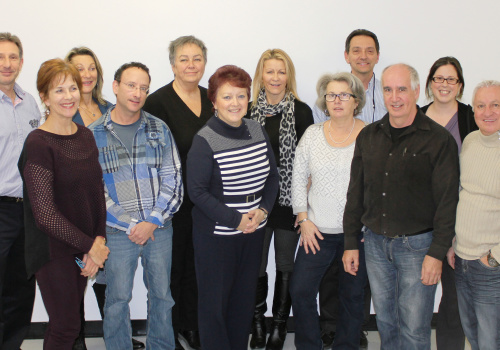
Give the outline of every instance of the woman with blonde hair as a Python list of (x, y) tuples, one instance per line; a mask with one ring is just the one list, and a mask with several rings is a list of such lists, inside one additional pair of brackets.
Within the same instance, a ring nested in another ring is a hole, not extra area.
[(74, 122), (81, 125), (87, 126), (98, 119), (111, 107), (111, 103), (107, 101), (102, 97), (103, 78), (103, 71), (100, 63), (95, 53), (89, 48), (83, 46), (71, 49), (66, 56), (65, 61), (75, 66), (80, 74), (82, 82), (81, 97), (80, 104), (73, 118)]
[[(258, 121), (265, 129), (270, 139), (279, 173), (279, 194), (273, 207), (265, 233), (264, 247), (258, 283), (254, 316), (250, 346), (253, 349), (265, 347), (270, 350), (282, 350), (287, 332), (286, 323), (290, 312), (291, 302), (289, 291), (289, 282), (293, 269), (295, 252), (298, 240), (298, 236), (294, 229), (295, 218), (291, 206), (291, 186), (295, 149), (304, 132), (313, 122), (312, 112), (309, 106), (298, 99), (295, 76), (295, 69), (292, 61), (286, 52), (280, 49), (269, 49), (264, 52), (259, 59), (253, 81), (253, 101), (249, 106), (249, 118)], [(265, 313), (267, 309), (266, 303), (268, 288), (268, 277), (266, 272), (270, 243), (273, 233), (276, 264), (276, 275), (273, 305), (273, 321), (269, 339), (266, 343)]]

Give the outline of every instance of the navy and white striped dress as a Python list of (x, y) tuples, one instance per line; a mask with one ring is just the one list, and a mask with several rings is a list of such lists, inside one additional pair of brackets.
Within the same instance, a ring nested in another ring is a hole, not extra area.
[[(232, 235), (243, 234), (237, 229), (241, 220), (241, 215), (259, 207), (263, 207), (269, 211), (273, 206), (278, 186), (277, 170), (272, 150), (264, 130), (259, 123), (250, 120), (244, 119), (239, 127), (233, 127), (214, 117), (210, 119), (194, 138), (192, 147), (188, 155), (187, 180), (189, 195), (195, 206), (192, 213), (193, 217), (193, 233), (201, 232), (219, 235)], [(264, 220), (258, 228), (263, 228), (268, 220)]]

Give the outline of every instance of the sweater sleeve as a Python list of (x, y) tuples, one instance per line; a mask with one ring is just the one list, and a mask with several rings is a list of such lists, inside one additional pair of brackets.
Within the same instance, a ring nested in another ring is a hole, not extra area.
[(213, 153), (207, 141), (200, 136), (196, 135), (193, 140), (192, 146), (188, 154), (187, 163), (187, 185), (189, 197), (194, 204), (209, 218), (218, 223), (227, 227), (234, 228), (238, 227), (242, 218), (242, 214), (226, 205), (213, 194), (210, 192), (212, 181), (213, 167), (214, 160)]
[(85, 252), (89, 252), (95, 240), (85, 234), (69, 221), (59, 210), (54, 198), (54, 186), (58, 186), (54, 182), (54, 178), (52, 156), (48, 147), (39, 144), (27, 143), (27, 161), (23, 171), (23, 175), (36, 224), (39, 229), (50, 237), (61, 241), (70, 246)]
[(308, 128), (301, 139), (296, 149), (294, 164), (294, 170), (292, 180), (292, 201), (293, 213), (297, 214), (301, 212), (307, 212), (308, 206), (307, 199), (308, 201), (308, 196), (307, 185), (310, 174), (309, 165), (309, 152), (311, 135), (313, 130)]

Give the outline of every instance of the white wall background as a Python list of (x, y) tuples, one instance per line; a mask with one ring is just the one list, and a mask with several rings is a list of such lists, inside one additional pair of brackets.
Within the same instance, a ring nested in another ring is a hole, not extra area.
[[(179, 36), (192, 34), (202, 39), (208, 47), (208, 64), (201, 85), (206, 86), (209, 77), (219, 67), (226, 64), (235, 64), (245, 69), (253, 76), (258, 58), (265, 49), (278, 47), (285, 50), (292, 58), (296, 68), (299, 97), (311, 106), (316, 99), (315, 87), (318, 77), (324, 72), (349, 71), (343, 57), (345, 37), (354, 29), (365, 28), (377, 33), (381, 46), (380, 61), (375, 70), (378, 77), (384, 67), (391, 63), (406, 62), (417, 68), (423, 85), (429, 69), (437, 58), (448, 55), (456, 56), (462, 64), (466, 82), (463, 102), (469, 103), (475, 85), (485, 79), (499, 79), (500, 46), (498, 42), (499, 0), (454, 1), (434, 0), (407, 1), (395, 0), (359, 0), (355, 1), (317, 0), (259, 0), (247, 1), (231, 0), (192, 1), (154, 0), (89, 0), (80, 2), (53, 0), (20, 0), (2, 4), (0, 31), (9, 31), (18, 35), (24, 44), (24, 67), (18, 81), (22, 87), (36, 96), (36, 74), (41, 62), (56, 57), (63, 57), (74, 46), (86, 45), (96, 52), (104, 69), (104, 97), (114, 103), (111, 85), (114, 72), (122, 63), (134, 60), (142, 62), (150, 68), (152, 77), (151, 90), (154, 91), (174, 78), (169, 66), (167, 50), (168, 43)], [(139, 267), (131, 308), (132, 319), (146, 319), (146, 294), (142, 281), (142, 272)], [(91, 289), (86, 296), (87, 320), (100, 319)], [(38, 294), (33, 318), (34, 322), (46, 321), (47, 316)], [(274, 274), (273, 257), (270, 257), (270, 279)], [(420, 104), (426, 103), (422, 89)]]

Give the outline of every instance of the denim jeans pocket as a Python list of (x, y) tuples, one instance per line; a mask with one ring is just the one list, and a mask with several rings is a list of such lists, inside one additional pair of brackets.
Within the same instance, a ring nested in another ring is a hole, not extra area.
[(478, 262), (479, 266), (493, 272), (499, 271), (500, 273), (500, 266), (494, 267), (485, 264), (479, 259), (475, 260)]
[(433, 234), (432, 236), (432, 231), (429, 232), (413, 236), (405, 237), (404, 242), (405, 247), (410, 251), (417, 252), (427, 251), (429, 248), (432, 242)]

